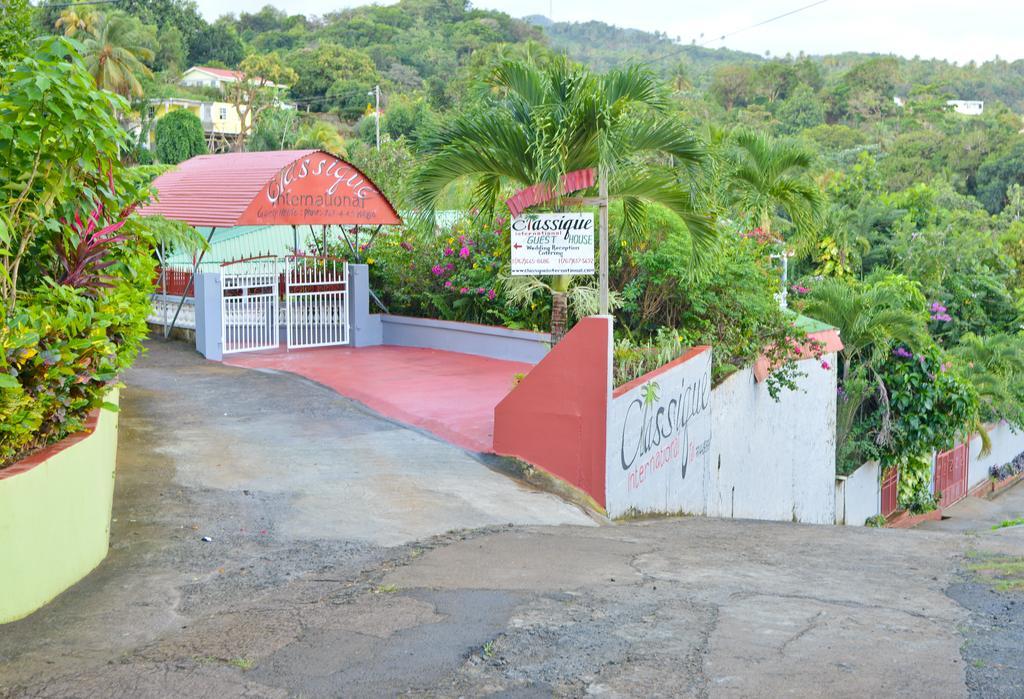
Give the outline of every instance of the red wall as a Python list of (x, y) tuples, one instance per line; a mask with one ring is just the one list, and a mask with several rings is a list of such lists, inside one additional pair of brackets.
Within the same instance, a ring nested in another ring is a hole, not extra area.
[(587, 493), (604, 508), (605, 504), (605, 462), (607, 410), (610, 391), (611, 318), (606, 317), (589, 317), (580, 321), (495, 409), (494, 448), (496, 453), (519, 458), (564, 480)]

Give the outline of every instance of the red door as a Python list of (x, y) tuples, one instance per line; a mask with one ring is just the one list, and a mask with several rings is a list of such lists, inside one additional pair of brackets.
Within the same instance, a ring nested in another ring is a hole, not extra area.
[(940, 498), (939, 503), (940, 507), (947, 507), (964, 498), (967, 493), (969, 453), (967, 444), (958, 444), (951, 450), (939, 453), (936, 458), (934, 483), (936, 492)]
[(881, 483), (881, 513), (883, 517), (887, 517), (895, 512), (898, 507), (898, 488), (899, 472), (897, 467), (891, 467), (886, 471)]

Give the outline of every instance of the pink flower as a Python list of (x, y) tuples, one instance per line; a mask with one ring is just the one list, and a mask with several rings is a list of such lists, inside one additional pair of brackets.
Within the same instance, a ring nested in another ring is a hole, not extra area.
[(446, 246), (443, 251), (443, 255), (446, 256), (451, 256), (453, 253), (454, 255), (454, 251), (450, 246)]
[(444, 267), (445, 272), (446, 271), (453, 271), (455, 267), (453, 263), (447, 263)]
[(468, 247), (464, 246), (463, 246), (459, 252), (460, 257), (464, 258), (468, 258), (470, 255), (470, 251)]
[(477, 293), (483, 295), (486, 291), (486, 289), (481, 287), (482, 288), (477, 288)]
[(435, 276), (440, 276), (445, 272), (444, 268), (440, 265), (434, 265), (431, 270)]
[(494, 300), (496, 296), (496, 292), (493, 288), (487, 291), (487, 296), (489, 300)]
[(412, 251), (413, 247), (411, 243), (407, 241), (402, 241), (401, 246), (401, 247), (407, 251)]
[(466, 287), (461, 287), (460, 289), (460, 293), (463, 294), (464, 294), (468, 293), (469, 289)]
[(793, 285), (792, 290), (796, 293), (802, 295), (810, 292), (810, 289), (801, 285)]
[(825, 370), (830, 370), (831, 366), (828, 361), (822, 361), (821, 364), (821, 368)]
[(454, 283), (450, 280), (449, 280), (444, 283), (445, 288), (452, 288), (453, 284)]

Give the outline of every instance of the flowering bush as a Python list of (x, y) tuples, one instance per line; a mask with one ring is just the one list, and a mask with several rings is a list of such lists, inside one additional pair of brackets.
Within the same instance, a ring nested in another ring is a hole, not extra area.
[(488, 225), (467, 220), (454, 224), (445, 232), (438, 232), (428, 227), (410, 227), (379, 235), (371, 242), (360, 247), (360, 256), (369, 265), (372, 287), (379, 295), (390, 313), (539, 330), (546, 329), (550, 316), (550, 300), (539, 298), (525, 305), (509, 301), (504, 280), (507, 275), (510, 255), (507, 218), (499, 217)]
[(999, 481), (1012, 477), (1024, 471), (1024, 453), (1021, 453), (1009, 462), (1002, 465), (993, 465), (990, 469), (989, 475), (993, 479)]
[(923, 456), (949, 447), (954, 440), (976, 423), (978, 412), (978, 397), (973, 387), (952, 371), (940, 349), (933, 346), (916, 353), (895, 351), (878, 372), (886, 388), (886, 395), (881, 396), (872, 418), (872, 435), (878, 447), (877, 456), (885, 469), (897, 465), (900, 469), (899, 501), (903, 507), (922, 500), (930, 482), (930, 461)]

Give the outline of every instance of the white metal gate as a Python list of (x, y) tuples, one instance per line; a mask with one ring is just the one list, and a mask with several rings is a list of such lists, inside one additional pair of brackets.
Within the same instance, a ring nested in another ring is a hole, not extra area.
[(292, 348), (317, 347), (349, 344), (348, 312), (348, 264), (344, 260), (326, 257), (291, 256), (285, 259), (285, 294), (287, 347)]
[(278, 262), (276, 258), (258, 258), (232, 263), (221, 267), (221, 287), (222, 349), (224, 354), (275, 348), (279, 347), (279, 281)]

